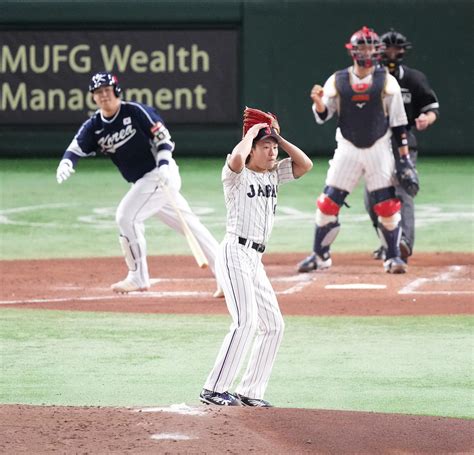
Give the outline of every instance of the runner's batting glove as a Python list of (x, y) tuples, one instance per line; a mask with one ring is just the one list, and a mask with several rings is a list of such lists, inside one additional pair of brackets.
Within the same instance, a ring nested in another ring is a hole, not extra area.
[(168, 185), (170, 178), (170, 176), (169, 165), (166, 164), (162, 164), (158, 169), (158, 175), (159, 183), (162, 185)]
[(68, 179), (75, 171), (73, 167), (73, 164), (71, 160), (66, 158), (61, 160), (57, 169), (56, 177), (58, 184), (60, 184), (64, 181)]

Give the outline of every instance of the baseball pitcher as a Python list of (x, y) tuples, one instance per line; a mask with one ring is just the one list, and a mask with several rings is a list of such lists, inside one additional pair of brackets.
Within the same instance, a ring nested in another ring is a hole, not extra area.
[[(283, 335), (284, 323), (274, 291), (264, 269), (262, 258), (273, 227), (279, 186), (302, 176), (312, 168), (312, 162), (303, 151), (283, 138), (279, 133), (279, 126), (274, 116), (258, 110), (247, 108), (244, 113), (244, 137), (228, 156), (222, 171), (222, 178), (227, 214), (226, 235), (219, 248), (216, 260), (216, 273), (225, 295), (227, 307), (232, 317), (232, 325), (223, 342), (214, 365), (204, 385), (199, 399), (204, 403), (213, 405), (232, 406), (270, 407), (264, 396), (278, 349)], [(249, 348), (251, 352), (246, 370), (234, 393), (229, 392), (237, 376)], [(277, 161), (279, 146), (288, 154), (288, 158)]]

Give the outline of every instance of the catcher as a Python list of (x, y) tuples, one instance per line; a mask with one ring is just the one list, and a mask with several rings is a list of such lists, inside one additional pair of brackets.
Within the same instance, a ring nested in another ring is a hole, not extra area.
[[(431, 88), (425, 75), (421, 72), (402, 64), (406, 51), (413, 47), (405, 36), (393, 29), (392, 29), (381, 36), (381, 40), (386, 46), (382, 58), (382, 63), (397, 80), (401, 88), (404, 105), (408, 120), (407, 134), (408, 138), (409, 154), (414, 166), (416, 166), (418, 151), (417, 140), (413, 130), (423, 131), (436, 122), (439, 116), (439, 104), (436, 94)], [(404, 167), (399, 157), (392, 137), (392, 147), (394, 151), (397, 179), (395, 186), (396, 194), (402, 201), (401, 218), (402, 237), (400, 243), (401, 258), (406, 262), (412, 254), (415, 240), (415, 214), (414, 199), (419, 189), (418, 175), (415, 169), (411, 167)], [(365, 191), (364, 203), (375, 228), (377, 223), (377, 216), (371, 208), (373, 204), (369, 192)], [(384, 246), (382, 246), (373, 252), (374, 259), (384, 259), (386, 254)]]
[(379, 37), (372, 29), (365, 26), (352, 35), (345, 47), (352, 58), (353, 65), (331, 75), (323, 87), (315, 85), (311, 92), (313, 114), (318, 124), (323, 124), (336, 114), (339, 118), (336, 133), (337, 146), (327, 174), (325, 186), (317, 201), (316, 224), (313, 245), (313, 253), (298, 264), (298, 272), (305, 272), (332, 267), (330, 248), (340, 229), (338, 214), (347, 197), (363, 176), (373, 202), (373, 209), (377, 216), (377, 229), (387, 251), (384, 269), (387, 273), (405, 273), (407, 267), (400, 257), (400, 200), (396, 197), (393, 178), (395, 164), (390, 141), (392, 134), (395, 138), (403, 173), (410, 173), (413, 167), (409, 157), (406, 133), (407, 116), (404, 109), (400, 87), (395, 78), (378, 65), (384, 46)]
[[(312, 168), (312, 162), (303, 151), (279, 135), (280, 129), (275, 115), (246, 107), (244, 114), (243, 137), (227, 158), (221, 173), (227, 210), (226, 235), (219, 248), (216, 258), (216, 276), (224, 291), (227, 306), (233, 321), (229, 331), (224, 340), (214, 365), (200, 394), (200, 399), (203, 403), (222, 406), (271, 407), (270, 403), (263, 399), (283, 333), (284, 323), (275, 293), (267, 276), (261, 259), (273, 227), (279, 186), (299, 178)], [(229, 392), (249, 349), (251, 350), (246, 370), (234, 393)], [(287, 158), (277, 161), (278, 147), (288, 154)]]

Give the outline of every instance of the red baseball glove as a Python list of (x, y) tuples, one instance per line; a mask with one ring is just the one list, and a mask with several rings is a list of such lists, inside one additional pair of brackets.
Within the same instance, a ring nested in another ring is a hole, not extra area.
[(245, 135), (250, 128), (254, 125), (260, 123), (266, 123), (268, 126), (268, 134), (270, 134), (270, 128), (275, 129), (280, 135), (280, 127), (276, 115), (269, 112), (264, 112), (258, 109), (246, 107), (244, 111), (243, 118), (243, 135)]

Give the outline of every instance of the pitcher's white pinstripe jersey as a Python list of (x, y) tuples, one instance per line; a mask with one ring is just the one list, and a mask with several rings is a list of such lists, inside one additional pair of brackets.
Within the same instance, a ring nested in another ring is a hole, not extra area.
[(222, 178), (226, 205), (228, 214), (226, 232), (261, 244), (266, 244), (272, 231), (277, 201), (278, 185), (294, 180), (292, 168), (292, 162), (290, 158), (285, 158), (277, 163), (273, 171), (259, 173), (244, 167), (240, 173), (233, 172), (226, 163), (222, 171)]

